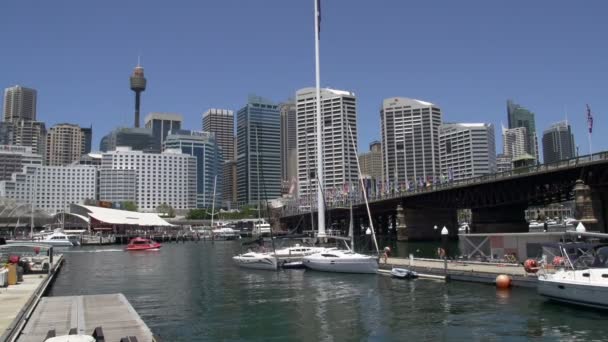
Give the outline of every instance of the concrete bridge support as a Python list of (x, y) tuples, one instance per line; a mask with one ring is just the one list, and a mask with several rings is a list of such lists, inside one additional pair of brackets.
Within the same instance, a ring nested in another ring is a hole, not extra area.
[(497, 207), (481, 208), (476, 208), (472, 209), (471, 233), (486, 233), (529, 232), (529, 225), (525, 218), (525, 211), (527, 207), (526, 203)]
[[(458, 233), (457, 214), (456, 209), (448, 209), (436, 208), (432, 209), (426, 208), (404, 208), (398, 205), (397, 212), (397, 241), (412, 241), (437, 240), (441, 238), (440, 234), (441, 230), (445, 225), (448, 229), (451, 237), (456, 237)], [(434, 229), (435, 225), (439, 229)]]

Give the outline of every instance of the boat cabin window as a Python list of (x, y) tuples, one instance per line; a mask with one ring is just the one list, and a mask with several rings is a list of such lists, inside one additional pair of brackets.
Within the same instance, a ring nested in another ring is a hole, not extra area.
[(334, 257), (334, 258), (338, 256), (331, 254), (321, 254), (321, 256), (326, 257)]

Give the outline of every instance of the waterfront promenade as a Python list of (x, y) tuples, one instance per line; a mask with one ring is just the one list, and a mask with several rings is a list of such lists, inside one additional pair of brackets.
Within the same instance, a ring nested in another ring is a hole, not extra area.
[(62, 255), (56, 255), (50, 269), (49, 274), (28, 274), (23, 276), (23, 281), (15, 285), (11, 285), (6, 288), (0, 288), (0, 341), (12, 341), (13, 335), (20, 330), (39, 300), (46, 292), (62, 265), (64, 260)]

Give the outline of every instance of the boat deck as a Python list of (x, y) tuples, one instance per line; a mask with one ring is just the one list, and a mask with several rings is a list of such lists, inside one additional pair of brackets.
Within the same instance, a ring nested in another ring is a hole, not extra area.
[(122, 337), (134, 336), (140, 341), (154, 341), (153, 334), (134, 309), (123, 294), (108, 294), (104, 295), (70, 296), (48, 297), (43, 298), (28, 322), (17, 341), (22, 342), (36, 342), (43, 341), (48, 331), (54, 329), (57, 336), (68, 334), (70, 329), (75, 328), (79, 334), (91, 335), (95, 327), (101, 327), (106, 341), (120, 341)]

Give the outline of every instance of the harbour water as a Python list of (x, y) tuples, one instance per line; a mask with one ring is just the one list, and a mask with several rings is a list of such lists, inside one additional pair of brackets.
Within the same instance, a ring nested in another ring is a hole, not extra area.
[[(535, 340), (600, 341), (608, 339), (608, 327), (604, 324), (606, 313), (548, 302), (538, 296), (533, 289), (518, 288), (498, 292), (493, 286), (458, 282), (445, 283), (431, 280), (404, 281), (382, 276), (366, 275), (332, 274), (301, 270), (271, 272), (240, 269), (232, 264), (231, 257), (239, 251), (239, 242), (189, 242), (180, 244), (165, 244), (159, 252), (125, 252), (118, 246), (77, 248), (65, 253), (66, 262), (51, 291), (50, 296), (66, 295), (123, 293), (155, 334), (165, 341), (204, 341), (219, 340), (242, 341), (359, 341), (363, 340), (382, 341), (522, 341)], [(419, 249), (411, 246), (398, 245), (397, 249)]]

